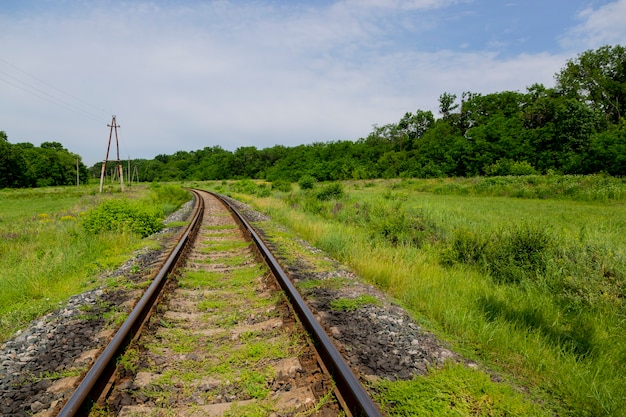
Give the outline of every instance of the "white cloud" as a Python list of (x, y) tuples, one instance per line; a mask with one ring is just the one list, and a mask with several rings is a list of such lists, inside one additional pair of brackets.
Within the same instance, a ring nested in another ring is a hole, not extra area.
[[(406, 111), (437, 110), (437, 98), (445, 91), (460, 94), (464, 91), (484, 93), (523, 89), (536, 82), (552, 86), (552, 77), (566, 61), (564, 57), (546, 54), (517, 56), (504, 60), (496, 54), (471, 50), (426, 52), (394, 43), (385, 35), (393, 29), (395, 20), (385, 20), (386, 7), (394, 17), (397, 10), (443, 7), (456, 1), (373, 1), (366, 3), (346, 0), (326, 7), (295, 6), (219, 1), (190, 6), (160, 6), (150, 3), (122, 3), (112, 8), (91, 8), (19, 18), (0, 16), (0, 49), (5, 60), (95, 106), (87, 108), (103, 119), (98, 122), (41, 100), (0, 81), (0, 130), (6, 130), (11, 142), (57, 140), (91, 164), (103, 159), (111, 114), (117, 114), (123, 156), (153, 158), (156, 154), (198, 149), (216, 145), (232, 150), (240, 146), (270, 147), (276, 144), (292, 145), (322, 141), (353, 139), (368, 135), (373, 125), (398, 121)], [(35, 82), (23, 74), (13, 73), (22, 79)]]
[(588, 49), (593, 49), (608, 44), (626, 44), (626, 0), (616, 0), (616, 1), (602, 6), (597, 9), (588, 8), (579, 14), (579, 18), (584, 22), (566, 33), (561, 40), (561, 44), (566, 48), (580, 51), (581, 47)]

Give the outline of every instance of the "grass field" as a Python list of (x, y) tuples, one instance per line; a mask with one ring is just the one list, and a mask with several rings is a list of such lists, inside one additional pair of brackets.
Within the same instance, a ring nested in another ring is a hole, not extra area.
[[(126, 228), (104, 231), (95, 231), (99, 220), (101, 225), (115, 224), (113, 219), (101, 216), (97, 210), (105, 201), (122, 199), (135, 201), (138, 207), (152, 208), (153, 218), (162, 217), (182, 203), (172, 199), (178, 194), (168, 189), (164, 192), (157, 186), (135, 186), (122, 193), (111, 191), (101, 194), (97, 192), (97, 186), (48, 188), (8, 190), (0, 190), (0, 340), (4, 340), (31, 320), (55, 308), (69, 297), (102, 283), (99, 279), (101, 273), (116, 267), (128, 259), (132, 251), (146, 244), (141, 238), (141, 234)], [(85, 223), (86, 218), (92, 219), (93, 231), (86, 230)]]
[[(532, 416), (537, 415), (582, 416), (626, 416), (626, 309), (624, 296), (626, 289), (626, 186), (621, 179), (605, 177), (528, 177), (501, 178), (357, 181), (338, 184), (317, 184), (306, 191), (289, 184), (280, 187), (248, 181), (195, 184), (233, 195), (256, 206), (292, 231), (355, 269), (365, 279), (388, 292), (413, 315), (420, 324), (451, 344), (457, 351), (498, 375), (498, 384), (482, 372), (451, 365), (412, 381), (380, 382), (381, 403), (394, 404), (395, 415), (406, 415), (409, 409), (424, 415)], [(123, 196), (138, 203), (105, 206), (105, 200), (122, 198), (120, 192), (98, 193), (95, 187), (46, 188), (30, 190), (0, 190), (0, 339), (4, 339), (32, 319), (52, 309), (69, 296), (100, 284), (98, 276), (128, 259), (132, 250), (147, 243), (140, 236), (153, 230), (155, 213), (162, 215), (175, 209), (182, 201), (173, 198), (177, 185), (137, 186)], [(132, 212), (131, 222), (109, 231), (101, 229), (117, 220), (107, 215), (119, 209)]]
[(401, 180), (318, 184), (312, 189), (267, 193), (268, 186), (261, 187), (263, 198), (255, 193), (241, 194), (241, 184), (212, 184), (219, 191), (238, 190), (237, 194), (331, 255), (352, 266), (361, 276), (390, 293), (414, 315), (419, 322), (453, 345), (460, 353), (501, 374), (504, 380), (525, 394), (549, 414), (567, 416), (624, 416), (626, 400), (626, 312), (624, 295), (626, 290), (626, 234), (625, 187), (623, 180), (601, 177), (461, 179), (463, 180)]

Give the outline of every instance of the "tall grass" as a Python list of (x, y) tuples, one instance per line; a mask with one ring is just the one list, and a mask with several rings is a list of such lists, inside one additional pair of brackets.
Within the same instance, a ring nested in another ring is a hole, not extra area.
[(130, 252), (141, 244), (141, 235), (124, 230), (116, 230), (96, 234), (88, 232), (82, 223), (86, 213), (96, 208), (104, 201), (114, 198), (122, 198), (136, 200), (143, 199), (144, 204), (151, 204), (163, 211), (162, 200), (151, 196), (151, 191), (145, 186), (133, 187), (128, 193), (98, 194), (93, 186), (16, 190), (0, 190), (0, 341), (5, 339), (36, 317), (52, 309), (70, 296), (99, 284), (98, 273), (118, 266), (130, 256)]
[[(467, 356), (484, 363), (524, 386), (539, 401), (555, 414), (575, 416), (626, 416), (625, 404), (626, 344), (626, 215), (621, 204), (625, 195), (622, 180), (600, 177), (531, 177), (526, 179), (496, 178), (487, 187), (482, 179), (446, 180), (436, 184), (414, 180), (344, 184), (347, 193), (324, 201), (317, 198), (315, 189), (276, 194), (276, 198), (251, 198), (257, 206), (313, 243), (354, 267), (360, 275), (381, 287), (399, 300), (417, 317)], [(502, 197), (517, 186), (513, 181), (526, 181), (539, 199)], [(455, 191), (450, 195), (439, 190), (442, 184)], [(604, 183), (616, 188), (608, 193), (601, 190)], [(551, 189), (550, 193), (538, 194), (537, 189)]]

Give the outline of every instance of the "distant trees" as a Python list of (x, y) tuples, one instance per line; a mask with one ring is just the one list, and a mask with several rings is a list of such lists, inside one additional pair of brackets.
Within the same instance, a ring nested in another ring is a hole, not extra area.
[[(136, 160), (131, 163), (138, 168), (140, 181), (205, 180), (256, 178), (271, 181), (297, 181), (303, 177), (321, 181), (402, 177), (429, 177), (495, 175), (520, 175), (536, 173), (588, 174), (602, 172), (617, 176), (626, 176), (626, 49), (618, 45), (589, 50), (568, 62), (557, 75), (555, 88), (548, 88), (540, 84), (530, 85), (525, 92), (507, 91), (485, 94), (464, 92), (459, 96), (445, 91), (439, 98), (439, 119), (431, 111), (419, 110), (405, 113), (398, 122), (374, 127), (370, 134), (355, 141), (347, 140), (286, 147), (279, 145), (263, 150), (252, 146), (241, 147), (232, 152), (216, 146), (190, 152), (179, 151), (172, 155), (158, 155), (152, 160)], [(75, 177), (74, 163), (76, 156), (65, 150), (59, 142), (45, 142), (39, 148), (27, 143), (10, 145), (4, 133), (0, 131), (0, 187), (54, 185), (71, 183)], [(99, 177), (101, 164), (96, 164), (91, 170), (93, 177)]]
[(82, 183), (86, 183), (88, 179), (88, 169), (81, 161), (79, 156), (68, 151), (58, 142), (43, 142), (40, 147), (36, 147), (29, 142), (14, 144), (9, 143), (5, 132), (0, 131), (0, 188), (13, 188), (70, 185), (76, 184), (76, 165), (78, 159), (79, 178)]

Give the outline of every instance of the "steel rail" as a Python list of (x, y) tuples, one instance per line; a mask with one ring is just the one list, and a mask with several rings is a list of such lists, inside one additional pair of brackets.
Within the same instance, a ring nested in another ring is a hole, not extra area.
[(316, 343), (316, 348), (326, 366), (332, 374), (338, 389), (353, 416), (381, 417), (382, 415), (342, 356), (293, 284), (263, 241), (246, 219), (221, 195), (213, 192), (206, 191), (224, 203), (243, 225), (249, 234), (286, 294), (304, 326), (309, 332)]
[(195, 206), (191, 221), (180, 238), (177, 244), (171, 251), (166, 261), (149, 287), (105, 349), (81, 382), (72, 396), (65, 404), (58, 416), (63, 417), (85, 416), (89, 414), (89, 409), (99, 398), (104, 391), (115, 371), (116, 363), (115, 358), (119, 357), (142, 328), (159, 295), (169, 273), (173, 270), (185, 249), (195, 236), (200, 225), (204, 210), (204, 203), (197, 190), (191, 190), (194, 196)]

